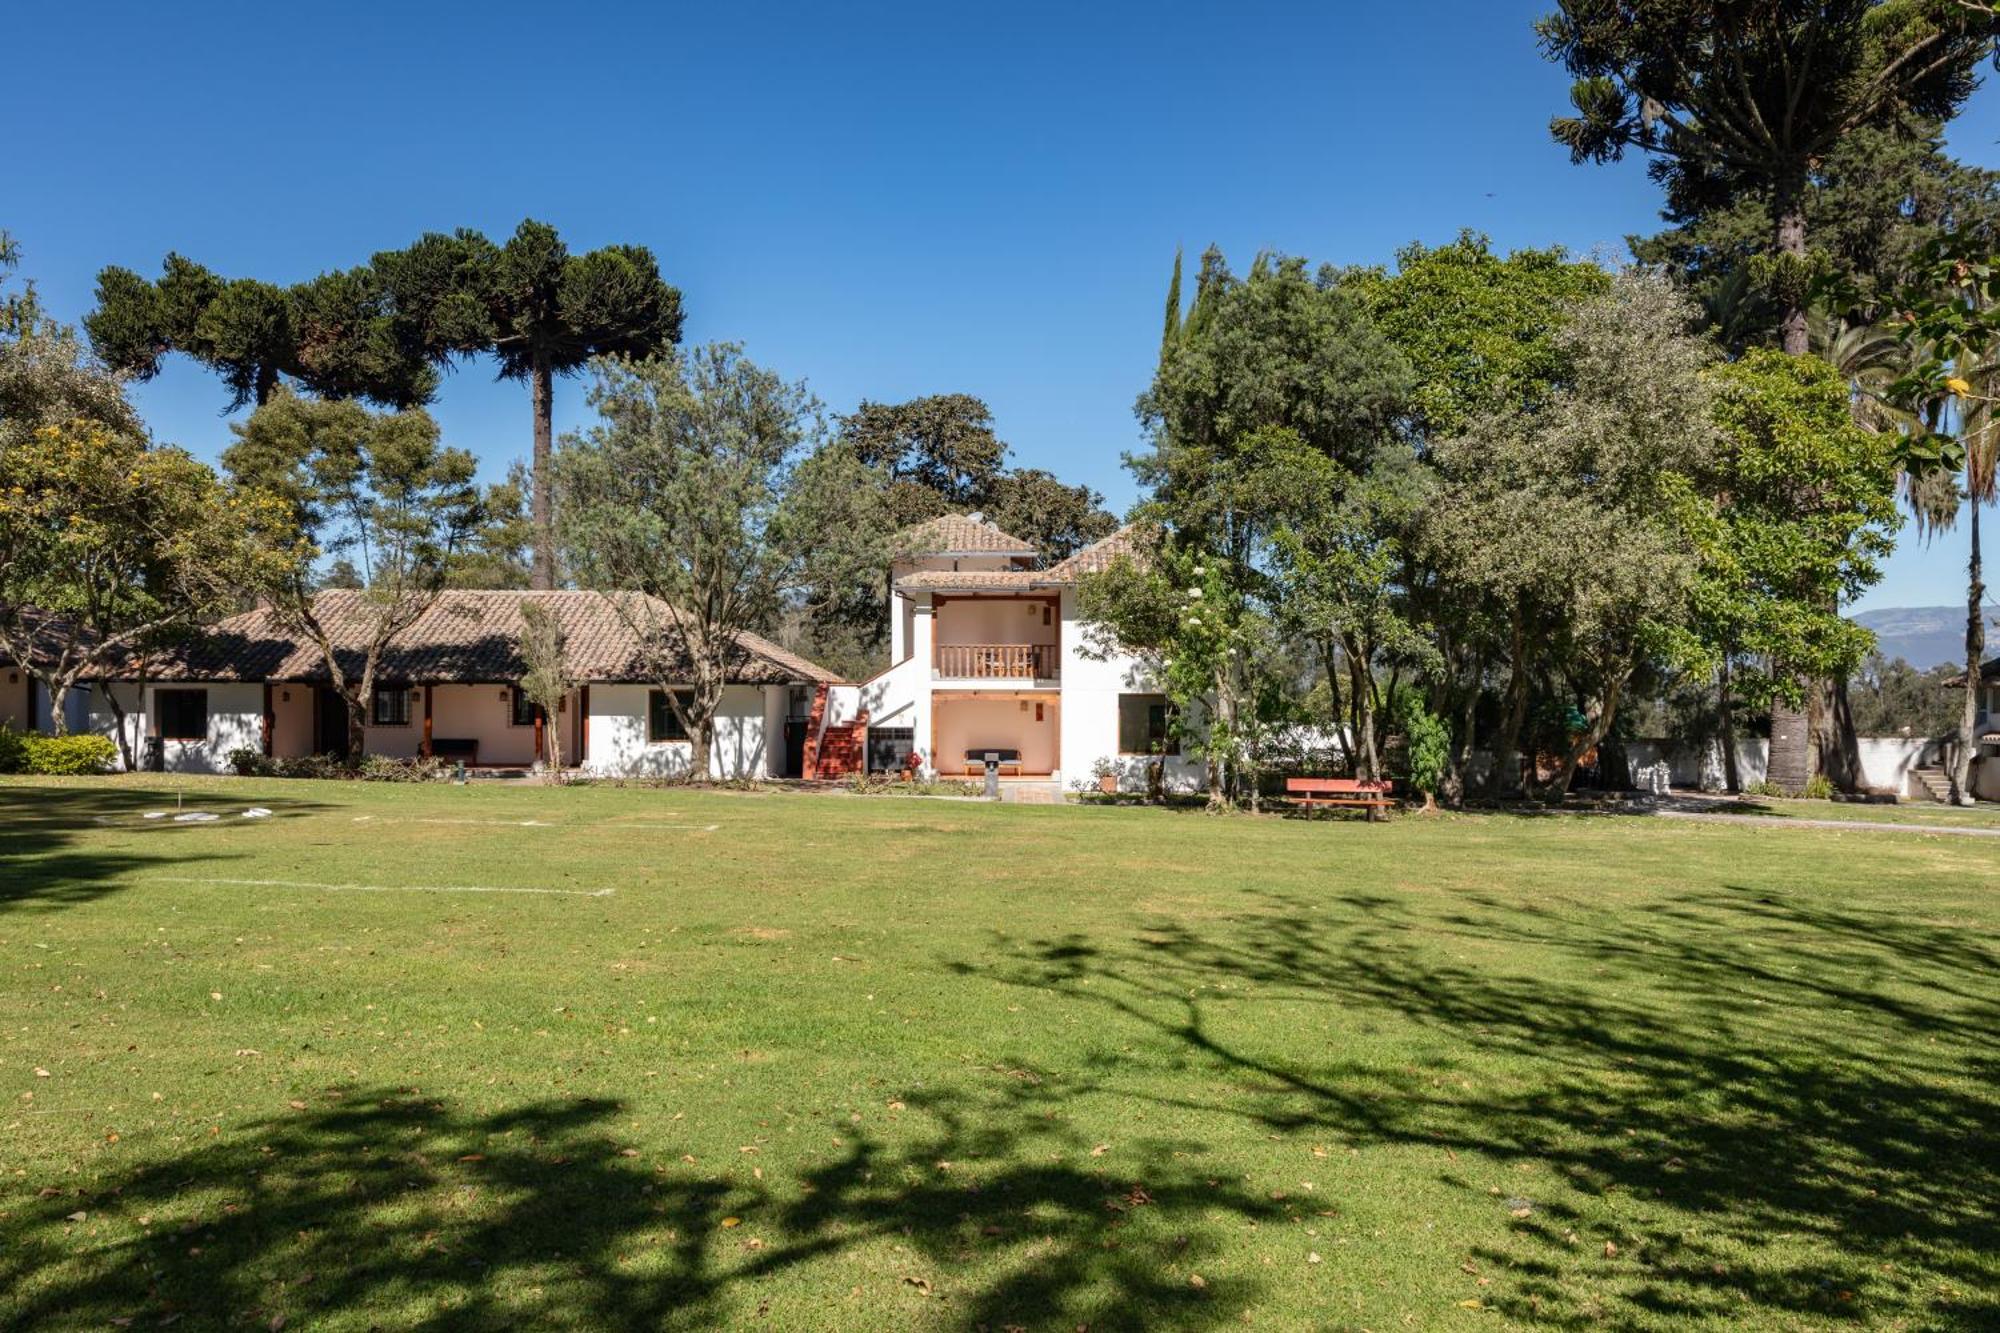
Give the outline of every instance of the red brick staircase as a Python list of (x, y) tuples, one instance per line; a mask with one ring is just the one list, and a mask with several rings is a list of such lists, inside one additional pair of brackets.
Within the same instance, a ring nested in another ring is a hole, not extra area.
[(852, 722), (826, 726), (819, 749), (814, 776), (823, 779), (839, 779), (862, 770), (866, 759), (863, 750), (868, 717), (863, 711)]
[(868, 715), (864, 709), (851, 722), (836, 724), (824, 724), (828, 690), (823, 684), (816, 691), (807, 723), (807, 736), (802, 767), (804, 776), (810, 779), (839, 779), (862, 770), (865, 763), (864, 746)]

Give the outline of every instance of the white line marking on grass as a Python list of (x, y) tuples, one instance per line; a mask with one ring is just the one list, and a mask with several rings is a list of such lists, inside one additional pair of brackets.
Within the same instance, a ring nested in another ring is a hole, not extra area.
[[(534, 820), (513, 820), (468, 818), (417, 817), (387, 817), (380, 822), (405, 823), (415, 823), (433, 825), (495, 826), (506, 827), (532, 827), (537, 828), (556, 827), (552, 822)], [(376, 821), (377, 816), (365, 815), (353, 818), (353, 823)]]
[(607, 887), (597, 890), (459, 885), (385, 885), (354, 883), (330, 883), (267, 879), (213, 877), (149, 876), (150, 882), (233, 886), (290, 888), (323, 891), (512, 894), (602, 897), (612, 895), (616, 890)]
[(703, 825), (686, 823), (642, 822), (627, 822), (605, 826), (614, 829), (657, 829), (711, 832), (719, 830), (720, 825), (714, 823)]

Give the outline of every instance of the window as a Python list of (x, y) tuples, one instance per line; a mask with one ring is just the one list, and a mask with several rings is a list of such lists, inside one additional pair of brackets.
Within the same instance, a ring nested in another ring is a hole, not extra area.
[[(657, 743), (686, 740), (688, 736), (679, 716), (670, 705), (665, 691), (653, 690), (649, 692), (648, 727), (648, 743)], [(692, 691), (675, 691), (684, 710), (692, 707)]]
[(403, 727), (411, 724), (411, 690), (405, 686), (376, 687), (372, 697), (372, 725), (379, 727)]
[(1173, 715), (1171, 706), (1163, 694), (1120, 694), (1119, 699), (1119, 751), (1124, 754), (1178, 754), (1178, 742), (1171, 734)]
[(154, 692), (155, 708), (159, 716), (159, 734), (162, 739), (182, 741), (206, 741), (208, 733), (208, 703), (206, 689), (159, 689)]
[(517, 727), (533, 727), (544, 715), (542, 708), (530, 700), (521, 687), (515, 685), (512, 692), (512, 698), (510, 724)]
[(914, 748), (914, 728), (887, 728), (869, 727), (866, 734), (867, 756), (867, 768), (870, 773), (895, 773), (904, 769)]

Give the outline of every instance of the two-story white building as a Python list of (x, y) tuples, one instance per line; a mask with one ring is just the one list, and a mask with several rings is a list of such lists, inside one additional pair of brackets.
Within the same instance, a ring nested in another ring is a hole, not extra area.
[(870, 772), (912, 767), (946, 777), (981, 775), (987, 752), (999, 754), (1005, 779), (1060, 784), (1091, 780), (1103, 760), (1126, 790), (1143, 790), (1151, 762), (1164, 761), (1166, 785), (1181, 790), (1200, 784), (1201, 764), (1178, 755), (1168, 733), (1168, 700), (1139, 658), (1106, 646), (1080, 616), (1078, 583), (1133, 549), (1130, 529), (1124, 529), (1043, 570), (1034, 547), (973, 514), (938, 518), (902, 534), (889, 580), (891, 662), (881, 673), (858, 685), (830, 686), (821, 731), (836, 738), (820, 754), (864, 757)]

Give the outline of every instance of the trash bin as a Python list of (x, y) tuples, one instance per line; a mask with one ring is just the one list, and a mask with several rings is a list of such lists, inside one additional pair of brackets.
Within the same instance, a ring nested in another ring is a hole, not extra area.
[(164, 771), (164, 743), (160, 737), (147, 737), (144, 744), (142, 766), (145, 771), (157, 773)]

